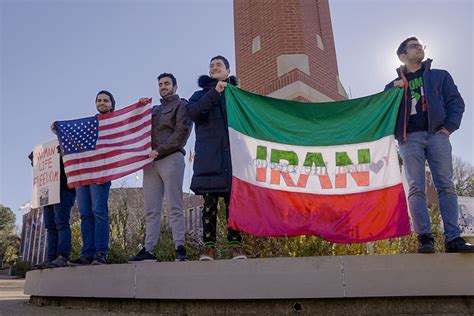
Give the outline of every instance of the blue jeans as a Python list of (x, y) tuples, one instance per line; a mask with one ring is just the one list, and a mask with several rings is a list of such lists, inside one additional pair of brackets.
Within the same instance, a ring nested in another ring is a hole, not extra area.
[(101, 252), (107, 255), (109, 248), (109, 228), (108, 205), (108, 197), (111, 184), (109, 181), (103, 184), (93, 184), (85, 186), (80, 186), (76, 188), (79, 212), (81, 219), (81, 229), (83, 244), (81, 255), (87, 257), (92, 258), (97, 252)]
[(427, 207), (425, 193), (425, 162), (427, 160), (438, 195), (441, 214), (444, 226), (444, 232), (446, 241), (448, 242), (460, 236), (460, 229), (458, 225), (458, 206), (457, 197), (452, 179), (453, 173), (451, 146), (448, 135), (442, 132), (431, 134), (426, 131), (407, 134), (406, 143), (400, 145), (400, 152), (403, 160), (403, 164), (408, 182), (409, 186), (409, 193), (408, 198), (410, 211), (414, 226), (415, 232), (419, 234), (425, 234), (432, 237), (430, 219)]
[(47, 234), (47, 251), (48, 261), (50, 262), (56, 259), (59, 255), (68, 258), (71, 247), (71, 237), (70, 222), (69, 224), (71, 208), (73, 207), (76, 195), (74, 190), (70, 190), (66, 188), (60, 188), (60, 203), (43, 207), (43, 217)]

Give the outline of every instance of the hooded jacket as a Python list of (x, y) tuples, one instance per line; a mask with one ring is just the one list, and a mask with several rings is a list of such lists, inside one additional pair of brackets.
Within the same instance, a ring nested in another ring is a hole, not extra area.
[[(198, 84), (202, 89), (195, 92), (191, 97), (186, 107), (187, 113), (189, 117), (195, 124), (195, 133), (196, 137), (194, 163), (193, 170), (194, 172), (190, 187), (196, 194), (200, 194), (216, 192), (230, 192), (231, 188), (231, 183), (232, 171), (229, 138), (227, 123), (226, 105), (224, 93), (220, 94), (214, 89), (218, 81), (206, 75), (199, 77)], [(226, 81), (231, 84), (236, 85), (237, 81), (235, 77), (231, 76)]]
[[(422, 63), (424, 67), (423, 80), (423, 87), (426, 98), (428, 119), (428, 132), (434, 133), (445, 127), (451, 134), (460, 127), (465, 106), (464, 102), (450, 74), (445, 70), (431, 69), (431, 65), (432, 59), (428, 59)], [(410, 118), (411, 108), (411, 96), (406, 76), (407, 70), (404, 65), (397, 69), (398, 78), (386, 85), (385, 90), (393, 87), (395, 80), (403, 79), (404, 83), (404, 94), (397, 118), (395, 134), (396, 139), (400, 142), (406, 142), (406, 129)]]

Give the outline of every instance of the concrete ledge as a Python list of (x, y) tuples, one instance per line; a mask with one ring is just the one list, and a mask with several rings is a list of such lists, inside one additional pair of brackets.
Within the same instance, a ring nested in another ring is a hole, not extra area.
[(36, 297), (32, 296), (30, 302), (35, 305), (44, 306), (58, 306), (66, 308), (75, 308), (87, 315), (92, 312), (102, 311), (104, 315), (111, 315), (129, 313), (136, 315), (254, 315), (260, 316), (265, 315), (273, 316), (278, 315), (322, 315), (326, 316), (337, 315), (432, 315), (474, 315), (474, 297), (454, 297), (450, 296), (434, 297), (357, 298), (329, 298), (292, 300), (288, 299), (270, 300), (163, 300), (87, 298), (47, 297)]
[(230, 300), (243, 299), (260, 300), (337, 298), (438, 296), (468, 297), (471, 301), (474, 294), (474, 254), (436, 254), (432, 255), (406, 254), (404, 255), (386, 255), (286, 258), (236, 260), (221, 260), (210, 262), (171, 262), (75, 267), (30, 271), (26, 275), (25, 293), (32, 296), (57, 298), (66, 297), (97, 298), (160, 299), (171, 300)]
[(133, 298), (135, 294), (135, 265), (111, 265), (71, 267), (30, 271), (26, 274), (25, 290), (25, 294), (39, 296), (54, 296), (59, 297), (63, 296), (72, 297), (92, 297), (115, 298)]
[(411, 254), (409, 255), (369, 256), (366, 260), (362, 260), (358, 257), (354, 256), (343, 257), (344, 275), (346, 286), (346, 297), (382, 297), (405, 296), (445, 296), (474, 295), (474, 254), (439, 254), (433, 255)]

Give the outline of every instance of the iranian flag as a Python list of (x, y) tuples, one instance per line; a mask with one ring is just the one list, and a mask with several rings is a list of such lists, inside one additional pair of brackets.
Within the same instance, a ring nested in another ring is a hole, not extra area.
[(408, 235), (411, 231), (394, 136), (396, 117), (404, 90), (395, 88), (382, 93), (358, 99), (323, 103), (305, 103), (276, 99), (250, 93), (229, 85), (225, 90), (232, 160), (232, 188), (229, 221), (229, 228), (257, 236), (279, 236), (318, 235), (329, 241), (341, 243), (366, 242)]

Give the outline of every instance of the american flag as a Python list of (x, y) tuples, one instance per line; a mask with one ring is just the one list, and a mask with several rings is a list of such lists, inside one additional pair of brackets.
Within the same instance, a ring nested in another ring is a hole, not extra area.
[(92, 184), (99, 184), (125, 176), (143, 168), (154, 160), (147, 156), (151, 150), (151, 98), (145, 103), (139, 102), (119, 110), (105, 114), (80, 119), (54, 122), (58, 138), (63, 151), (63, 159), (69, 188)]

